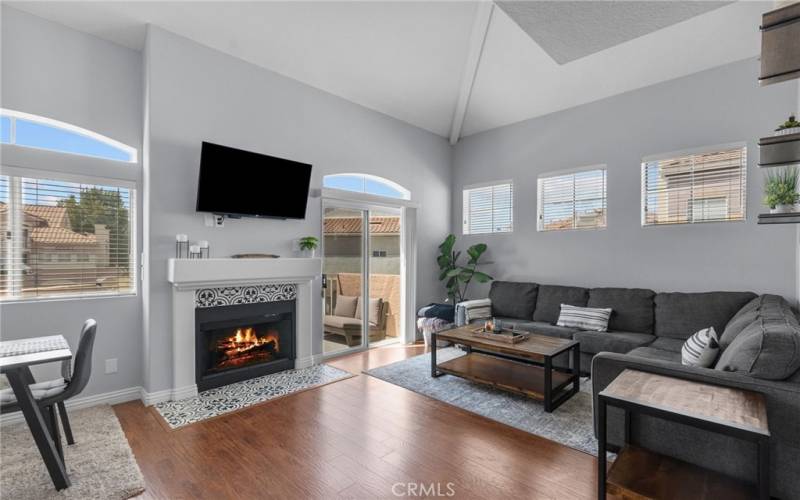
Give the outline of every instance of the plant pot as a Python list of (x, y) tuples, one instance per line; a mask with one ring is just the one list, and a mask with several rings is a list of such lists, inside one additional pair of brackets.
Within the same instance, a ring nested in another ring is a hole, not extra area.
[(794, 212), (794, 205), (790, 204), (779, 204), (770, 209), (770, 213), (775, 214), (790, 213)]
[(315, 249), (303, 249), (299, 252), (301, 252), (301, 257), (306, 258), (314, 258), (315, 254)]

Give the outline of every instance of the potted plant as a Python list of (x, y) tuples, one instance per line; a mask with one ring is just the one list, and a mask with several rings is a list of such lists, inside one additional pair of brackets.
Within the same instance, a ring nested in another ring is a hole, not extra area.
[(794, 211), (794, 206), (800, 197), (797, 191), (798, 172), (797, 167), (786, 167), (779, 169), (772, 169), (767, 173), (765, 181), (765, 196), (764, 203), (771, 209), (771, 213), (788, 213)]
[(775, 135), (783, 135), (796, 133), (800, 133), (800, 122), (797, 121), (794, 115), (790, 115), (787, 121), (781, 124), (775, 131)]
[(456, 237), (450, 233), (439, 247), (440, 253), (436, 260), (440, 268), (439, 281), (444, 281), (449, 300), (454, 304), (466, 300), (466, 292), (470, 283), (474, 279), (480, 283), (486, 283), (494, 279), (490, 275), (476, 270), (481, 256), (487, 251), (487, 245), (483, 243), (472, 245), (467, 249), (468, 261), (466, 265), (461, 267), (458, 262), (462, 252), (454, 250)]
[(299, 247), (303, 256), (306, 257), (314, 257), (314, 253), (319, 243), (319, 239), (314, 236), (307, 236), (299, 239)]

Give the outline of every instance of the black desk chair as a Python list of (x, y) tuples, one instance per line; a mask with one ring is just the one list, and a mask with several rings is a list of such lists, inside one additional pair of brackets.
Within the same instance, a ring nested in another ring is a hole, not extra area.
[[(62, 365), (62, 378), (36, 383), (31, 376), (29, 383), (31, 391), (41, 408), (49, 413), (49, 418), (46, 422), (59, 453), (63, 460), (63, 453), (58, 425), (57, 412), (60, 416), (68, 444), (74, 444), (74, 440), (65, 406), (64, 401), (81, 393), (86, 386), (91, 376), (92, 354), (97, 326), (95, 319), (89, 319), (83, 325), (77, 351), (74, 357), (74, 369), (70, 371), (70, 361), (65, 361)], [(0, 413), (9, 413), (21, 410), (11, 388), (0, 391)]]

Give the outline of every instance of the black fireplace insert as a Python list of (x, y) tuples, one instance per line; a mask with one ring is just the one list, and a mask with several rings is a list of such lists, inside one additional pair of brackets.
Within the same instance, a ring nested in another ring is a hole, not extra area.
[(196, 327), (196, 382), (200, 391), (288, 369), (294, 368), (295, 352), (295, 301), (278, 301), (265, 303), (247, 304), (195, 309)]

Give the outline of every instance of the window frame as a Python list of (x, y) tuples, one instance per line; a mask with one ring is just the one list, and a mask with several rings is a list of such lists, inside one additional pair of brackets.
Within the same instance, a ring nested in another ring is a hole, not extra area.
[[(51, 181), (83, 184), (124, 189), (129, 191), (128, 225), (129, 229), (128, 253), (130, 288), (123, 291), (109, 291), (86, 293), (67, 293), (45, 294), (38, 296), (10, 296), (6, 298), (0, 298), (0, 305), (23, 303), (33, 303), (72, 300), (87, 300), (132, 297), (138, 296), (140, 275), (139, 263), (137, 259), (138, 249), (138, 224), (137, 183), (130, 180), (101, 177), (93, 177), (84, 175), (55, 172), (49, 170), (8, 166), (3, 163), (0, 167), (0, 176), (40, 179)], [(81, 262), (78, 254), (57, 254), (49, 252), (37, 254), (39, 257), (48, 256), (48, 260), (41, 262), (54, 265), (78, 263), (82, 264), (86, 263), (91, 264), (95, 261), (94, 255), (89, 256), (88, 262)], [(109, 159), (93, 158), (99, 162), (120, 163)], [(48, 152), (59, 155), (75, 156), (68, 153)]]
[[(50, 118), (0, 107), (0, 118), (9, 118), (9, 142), (2, 145), (26, 149), (47, 151), (59, 154), (76, 156), (86, 158), (93, 158), (105, 161), (130, 164), (138, 164), (138, 149), (93, 131), (71, 124)], [(16, 143), (16, 123), (18, 119), (54, 129), (82, 136), (129, 155), (129, 160), (114, 159), (102, 156), (45, 148)]]
[[(591, 165), (546, 172), (537, 175), (537, 199), (536, 230), (543, 233), (554, 232), (605, 230), (608, 226), (608, 171), (607, 164), (603, 163)], [(575, 206), (577, 201), (574, 191), (572, 200), (573, 208), (573, 227), (567, 228), (561, 228), (545, 229), (543, 222), (545, 201), (543, 195), (544, 181), (552, 178), (578, 174), (593, 171), (603, 171), (603, 193), (604, 223), (602, 226), (576, 227)]]
[[(411, 201), (411, 191), (398, 183), (386, 178), (371, 174), (352, 172), (345, 172), (343, 173), (337, 173), (327, 174), (323, 176), (322, 185), (323, 189), (331, 189), (351, 193), (358, 193), (364, 195), (379, 197), (394, 200), (400, 200)], [(339, 177), (346, 177), (351, 177), (360, 178), (365, 186), (363, 190), (354, 190), (332, 186), (326, 186), (326, 181)], [(384, 185), (393, 190), (398, 192), (401, 196), (398, 197), (379, 194), (367, 191), (366, 186), (366, 181), (369, 181)]]
[[(649, 155), (642, 157), (640, 164), (641, 197), (640, 202), (640, 219), (641, 227), (683, 226), (688, 225), (718, 223), (747, 222), (747, 206), (748, 172), (750, 160), (747, 141), (741, 141), (735, 142), (704, 146)], [(720, 197), (716, 196), (704, 198), (691, 198), (688, 203), (687, 216), (686, 222), (671, 222), (651, 223), (647, 222), (648, 205), (647, 200), (648, 196), (647, 185), (647, 163), (655, 162), (689, 156), (699, 155), (742, 148), (744, 161), (741, 168), (742, 176), (740, 195), (741, 199), (742, 214), (741, 218), (729, 219), (695, 220), (691, 204), (695, 201), (710, 199)]]
[[(504, 234), (509, 234), (514, 232), (514, 209), (515, 205), (514, 198), (515, 192), (513, 179), (505, 179), (472, 184), (462, 186), (462, 235), (481, 235)], [(494, 201), (492, 211), (492, 230), (485, 232), (474, 232), (468, 231), (470, 214), (467, 211), (467, 202), (468, 204), (467, 192), (473, 190), (485, 188), (493, 188), (505, 185), (510, 185), (510, 224), (508, 230), (498, 231), (494, 230)]]

